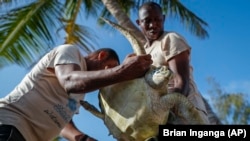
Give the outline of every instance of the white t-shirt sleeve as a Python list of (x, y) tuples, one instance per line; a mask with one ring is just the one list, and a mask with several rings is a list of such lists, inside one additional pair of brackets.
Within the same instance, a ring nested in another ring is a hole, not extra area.
[(168, 33), (162, 40), (162, 51), (164, 55), (166, 60), (168, 60), (177, 55), (181, 53), (186, 50), (190, 50), (191, 49), (190, 47), (185, 40), (185, 39), (176, 33), (172, 32), (173, 33)]
[(76, 46), (67, 44), (68, 45), (62, 45), (58, 47), (55, 53), (55, 56), (53, 64), (55, 66), (61, 64), (76, 64), (80, 65), (80, 53), (77, 47)]

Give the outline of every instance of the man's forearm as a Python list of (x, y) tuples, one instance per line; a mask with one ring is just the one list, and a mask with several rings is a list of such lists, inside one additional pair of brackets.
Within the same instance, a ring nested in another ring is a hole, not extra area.
[(98, 89), (112, 84), (117, 83), (124, 81), (129, 80), (129, 77), (127, 76), (122, 75), (122, 74), (119, 67), (115, 67), (115, 68), (105, 70), (93, 71), (77, 71), (71, 72), (70, 76), (67, 81), (66, 81), (64, 86), (65, 86), (67, 92), (70, 93), (85, 93), (93, 91)]

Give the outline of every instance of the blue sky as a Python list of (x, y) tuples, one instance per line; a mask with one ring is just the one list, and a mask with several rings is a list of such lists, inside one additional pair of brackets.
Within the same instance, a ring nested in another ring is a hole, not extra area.
[[(249, 65), (250, 57), (249, 55), (250, 51), (250, 17), (249, 10), (250, 0), (244, 0), (237, 1), (229, 0), (180, 0), (184, 5), (204, 20), (209, 24), (208, 30), (209, 34), (209, 38), (202, 40), (189, 33), (177, 20), (170, 19), (166, 19), (165, 29), (171, 31), (175, 31), (184, 36), (192, 48), (192, 55), (191, 53), (192, 64), (194, 68), (194, 78), (201, 93), (206, 97), (210, 98), (208, 92), (211, 88), (207, 81), (207, 77), (213, 77), (220, 85), (225, 92), (242, 92), (247, 94), (247, 99), (249, 99), (250, 93), (249, 89), (250, 87), (250, 63)], [(83, 24), (89, 27), (91, 24), (91, 28), (96, 29), (96, 33), (99, 37), (99, 47), (110, 47), (116, 49), (122, 61), (124, 59), (125, 55), (132, 52), (130, 45), (126, 39), (119, 33), (112, 32), (102, 29), (90, 20)], [(74, 120), (78, 127), (85, 132), (101, 141), (113, 141), (112, 137), (108, 135), (108, 131), (103, 122), (81, 108), (80, 114), (75, 116)], [(28, 71), (17, 66), (11, 66), (0, 70), (0, 83), (1, 87), (0, 92), (0, 97), (4, 96), (14, 88), (16, 84), (18, 84), (27, 72)], [(86, 95), (86, 100), (97, 106), (98, 104), (96, 91)]]

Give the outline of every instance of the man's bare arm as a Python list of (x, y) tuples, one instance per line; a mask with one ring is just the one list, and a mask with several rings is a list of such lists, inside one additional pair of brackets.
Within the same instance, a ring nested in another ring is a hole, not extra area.
[(190, 74), (189, 67), (189, 54), (188, 50), (177, 55), (170, 60), (169, 61), (168, 63), (170, 68), (174, 73), (174, 88), (169, 90), (171, 92), (178, 92), (183, 94), (186, 95), (188, 94), (189, 80), (189, 72)]
[(134, 79), (143, 76), (145, 73), (149, 68), (152, 63), (151, 56), (149, 55), (142, 55), (138, 56), (130, 56), (126, 57), (126, 58), (122, 64), (116, 67), (103, 70), (93, 71), (80, 71), (80, 67), (76, 64), (58, 65), (55, 68), (55, 73), (60, 83), (65, 89), (68, 93), (84, 93), (96, 90), (102, 87), (128, 80)]

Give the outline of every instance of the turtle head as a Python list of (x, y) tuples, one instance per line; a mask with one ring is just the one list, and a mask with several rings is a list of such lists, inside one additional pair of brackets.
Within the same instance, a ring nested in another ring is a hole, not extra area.
[(150, 70), (145, 74), (144, 78), (148, 85), (154, 89), (164, 92), (166, 95), (167, 91), (167, 85), (169, 81), (173, 76), (173, 72), (166, 66), (162, 66), (158, 67), (152, 66)]

